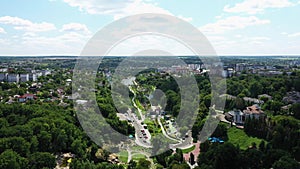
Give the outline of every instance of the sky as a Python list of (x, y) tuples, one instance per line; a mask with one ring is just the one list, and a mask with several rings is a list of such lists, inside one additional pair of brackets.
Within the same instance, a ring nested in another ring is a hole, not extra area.
[[(79, 55), (87, 42), (98, 31), (102, 28), (111, 23), (126, 16), (143, 13), (160, 13), (174, 16), (182, 19), (199, 29), (207, 38), (214, 48), (218, 55), (300, 55), (300, 24), (299, 20), (300, 12), (300, 0), (212, 0), (210, 1), (198, 0), (99, 0), (3, 0), (0, 3), (0, 56), (75, 55)], [(131, 40), (140, 44), (144, 43), (148, 45), (152, 42), (158, 44), (160, 38), (141, 38)], [(186, 50), (178, 48), (176, 55), (181, 55), (188, 54)], [(131, 51), (125, 51), (115, 50), (117, 55), (129, 54)], [(140, 39), (148, 39), (145, 42)], [(163, 45), (166, 43), (162, 43), (158, 45)]]

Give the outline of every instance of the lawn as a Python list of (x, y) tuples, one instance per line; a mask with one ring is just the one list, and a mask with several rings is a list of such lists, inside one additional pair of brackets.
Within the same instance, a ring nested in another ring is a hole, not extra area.
[(122, 162), (127, 163), (128, 157), (128, 152), (126, 151), (122, 151), (118, 154), (119, 156), (119, 160)]
[[(234, 127), (232, 127), (228, 129), (228, 136), (229, 140), (228, 141), (236, 146), (239, 145), (241, 149), (245, 150), (246, 149), (254, 142), (255, 142), (257, 146), (258, 146), (263, 139), (260, 139), (255, 137), (251, 137), (246, 134), (242, 129), (238, 129)], [(267, 143), (266, 140), (265, 143)]]
[(181, 151), (185, 154), (191, 152), (195, 149), (195, 145), (192, 146), (192, 147), (185, 149), (184, 149)]
[(145, 155), (141, 154), (133, 154), (132, 157), (132, 159), (138, 161), (139, 159), (146, 158)]

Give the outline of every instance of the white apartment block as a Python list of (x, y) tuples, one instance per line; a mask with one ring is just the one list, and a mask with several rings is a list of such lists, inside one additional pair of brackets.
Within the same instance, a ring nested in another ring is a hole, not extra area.
[(20, 80), (19, 78), (20, 82), (25, 82), (29, 81), (29, 74), (20, 74)]
[(7, 82), (14, 82), (19, 83), (19, 74), (8, 74), (7, 77)]

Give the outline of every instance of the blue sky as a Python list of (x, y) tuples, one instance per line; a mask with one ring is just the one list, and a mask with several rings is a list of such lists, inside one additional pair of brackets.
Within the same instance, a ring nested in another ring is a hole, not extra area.
[(106, 25), (116, 20), (126, 16), (147, 12), (162, 13), (175, 16), (185, 20), (189, 22), (199, 29), (209, 40), (219, 55), (295, 55), (300, 54), (300, 24), (299, 20), (300, 12), (300, 0), (216, 0), (208, 1), (190, 0), (186, 1), (180, 0), (176, 1), (172, 0), (25, 0), (4, 0), (0, 2), (0, 55), (79, 55), (86, 42), (99, 30)]

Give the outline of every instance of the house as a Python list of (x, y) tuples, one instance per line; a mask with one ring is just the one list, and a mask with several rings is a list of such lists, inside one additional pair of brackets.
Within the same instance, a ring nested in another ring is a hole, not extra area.
[(28, 100), (33, 100), (38, 98), (33, 94), (25, 94), (23, 95), (18, 97), (19, 102), (21, 102), (22, 103), (27, 101)]
[(46, 76), (51, 74), (51, 71), (49, 70), (43, 70), (41, 71), (42, 75), (42, 76)]
[(253, 103), (258, 104), (263, 104), (264, 102), (265, 101), (254, 98), (247, 97), (243, 97), (243, 99), (244, 101)]
[(32, 71), (32, 68), (23, 68), (23, 70), (29, 73), (33, 72)]
[(231, 95), (227, 94), (223, 94), (218, 97), (223, 98), (230, 100), (234, 100), (238, 97)]
[(290, 92), (288, 92), (286, 97), (284, 97), (282, 101), (287, 104), (291, 104), (300, 103), (300, 92), (294, 91)]
[(232, 118), (232, 122), (236, 123), (237, 124), (243, 124), (245, 120), (245, 118), (244, 113), (240, 110), (234, 110), (229, 112), (228, 111), (229, 116), (233, 117)]
[(243, 112), (246, 118), (250, 118), (248, 117), (258, 119), (261, 117), (265, 116), (264, 112), (261, 109), (259, 105), (255, 104), (254, 105), (247, 107), (245, 111), (244, 109)]
[(240, 125), (242, 126), (247, 118), (252, 118), (259, 119), (260, 117), (264, 117), (265, 115), (263, 111), (261, 109), (257, 104), (254, 104), (254, 105), (247, 107), (243, 112), (239, 110), (236, 110), (230, 111), (227, 113), (225, 113), (225, 119), (230, 122), (233, 122), (235, 126), (236, 125)]
[(261, 94), (263, 95), (258, 95), (258, 99), (261, 100), (263, 99), (261, 98), (267, 98), (268, 100), (272, 100), (272, 96), (265, 94)]

